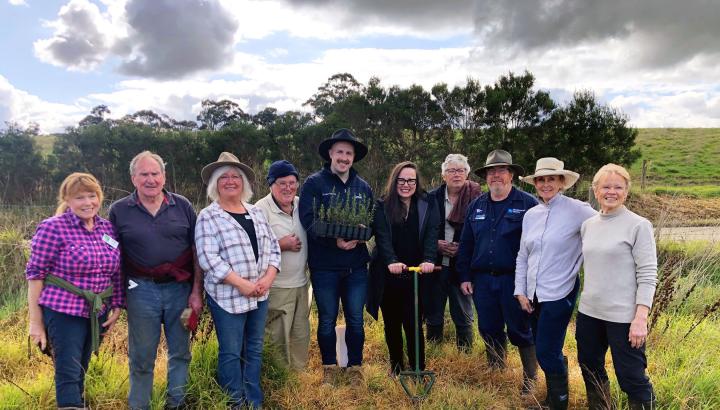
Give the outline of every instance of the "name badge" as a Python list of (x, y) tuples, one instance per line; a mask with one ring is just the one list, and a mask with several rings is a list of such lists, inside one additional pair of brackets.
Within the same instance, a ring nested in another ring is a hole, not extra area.
[(246, 220), (250, 220), (252, 219), (250, 215), (248, 214), (246, 214), (245, 217)]
[(103, 241), (109, 245), (114, 249), (115, 249), (118, 247), (119, 243), (118, 241), (114, 239), (110, 236), (106, 234), (104, 234), (102, 238)]
[(482, 211), (483, 210), (478, 209), (477, 211), (476, 209), (476, 213), (474, 217), (474, 220), (485, 220), (486, 216)]

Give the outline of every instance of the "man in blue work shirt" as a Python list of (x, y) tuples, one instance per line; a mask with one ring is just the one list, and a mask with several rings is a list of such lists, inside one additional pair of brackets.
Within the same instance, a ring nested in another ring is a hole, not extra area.
[(506, 339), (518, 347), (523, 367), (523, 377), (522, 394), (528, 394), (536, 377), (537, 362), (529, 315), (523, 311), (513, 295), (515, 265), (520, 243), (523, 217), (526, 211), (539, 203), (534, 197), (514, 187), (512, 183), (514, 177), (524, 174), (523, 167), (512, 163), (512, 156), (504, 150), (494, 150), (487, 157), (485, 166), (475, 170), (475, 174), (486, 180), (489, 191), (476, 199), (468, 208), (461, 236), (456, 265), (460, 279), (462, 292), (467, 295), (472, 294), (478, 317), (478, 327), (485, 344), (488, 363), (491, 368), (505, 368)]
[(347, 241), (341, 238), (326, 238), (315, 235), (312, 228), (316, 211), (323, 206), (327, 210), (331, 204), (343, 203), (352, 195), (355, 203), (364, 199), (372, 203), (372, 191), (368, 183), (360, 177), (352, 167), (353, 163), (362, 159), (367, 153), (367, 148), (348, 129), (339, 129), (320, 144), (318, 150), (325, 163), (322, 169), (308, 177), (303, 185), (299, 200), (299, 208), (301, 223), (307, 232), (308, 244), (308, 263), (311, 274), (311, 280), (318, 312), (317, 338), (321, 353), (323, 368), (323, 384), (334, 384), (339, 371), (336, 355), (336, 335), (335, 328), (341, 299), (346, 325), (345, 337), (348, 353), (348, 366), (347, 371), (352, 383), (359, 383), (362, 379), (361, 367), (364, 341), (363, 314), (366, 297), (368, 277), (367, 265), (369, 254), (365, 243), (354, 240)]

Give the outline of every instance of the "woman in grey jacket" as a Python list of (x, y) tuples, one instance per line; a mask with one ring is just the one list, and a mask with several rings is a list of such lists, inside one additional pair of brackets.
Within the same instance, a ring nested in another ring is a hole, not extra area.
[(580, 299), (576, 330), (578, 357), (587, 391), (589, 409), (609, 408), (609, 384), (605, 366), (605, 356), (609, 346), (612, 356), (616, 375), (621, 389), (628, 395), (630, 409), (655, 409), (655, 398), (652, 385), (646, 373), (647, 361), (645, 354), (645, 346), (647, 334), (647, 317), (653, 301), (657, 280), (657, 256), (652, 224), (646, 219), (628, 210), (624, 205), (630, 186), (630, 176), (623, 167), (613, 164), (607, 164), (600, 169), (592, 180), (593, 192), (601, 207), (601, 213), (587, 220), (581, 228), (584, 260), (584, 286)]

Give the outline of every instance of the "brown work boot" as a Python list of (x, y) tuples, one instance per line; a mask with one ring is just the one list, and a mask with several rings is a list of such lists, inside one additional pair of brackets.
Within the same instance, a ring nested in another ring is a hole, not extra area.
[(323, 365), (323, 371), (322, 384), (334, 386), (336, 384), (338, 376), (340, 372), (340, 368), (336, 365)]
[(348, 383), (353, 386), (358, 386), (363, 385), (364, 379), (361, 366), (348, 366), (346, 369), (347, 379), (348, 377)]

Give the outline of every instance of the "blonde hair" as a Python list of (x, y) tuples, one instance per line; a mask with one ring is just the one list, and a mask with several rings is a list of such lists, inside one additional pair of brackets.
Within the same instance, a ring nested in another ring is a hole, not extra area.
[(217, 201), (219, 197), (217, 185), (219, 177), (228, 171), (233, 170), (242, 178), (243, 184), (243, 189), (241, 195), (241, 200), (244, 202), (249, 202), (253, 195), (252, 188), (247, 177), (243, 171), (238, 167), (230, 165), (226, 165), (218, 168), (213, 171), (209, 179), (206, 194), (213, 201)]
[(631, 179), (630, 175), (627, 170), (623, 167), (616, 164), (610, 163), (601, 167), (594, 176), (592, 182), (592, 187), (596, 188), (599, 183), (601, 178), (607, 175), (616, 174), (622, 177), (626, 181), (627, 189), (629, 190), (631, 186)]
[(103, 200), (103, 193), (100, 185), (98, 181), (93, 175), (86, 173), (81, 173), (77, 172), (69, 175), (65, 178), (60, 187), (57, 198), (58, 206), (54, 215), (62, 215), (68, 208), (67, 199), (80, 192), (92, 192), (96, 194), (100, 204)]

